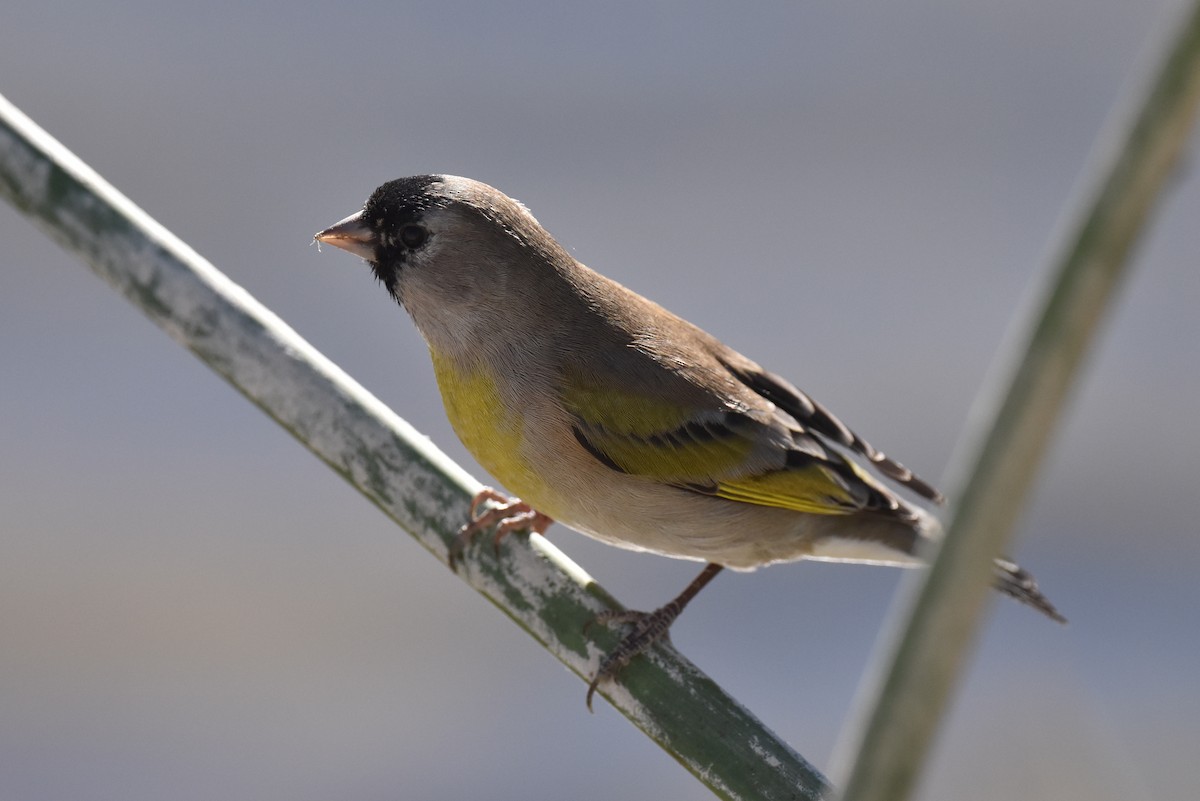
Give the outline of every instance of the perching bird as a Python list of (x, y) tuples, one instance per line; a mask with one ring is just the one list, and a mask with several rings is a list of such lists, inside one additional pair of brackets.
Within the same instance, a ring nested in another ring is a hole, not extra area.
[[(940, 535), (934, 516), (899, 496), (889, 483), (937, 504), (942, 495), (907, 469), (876, 450), (806, 394), (662, 307), (575, 261), (521, 204), (486, 184), (455, 176), (425, 175), (391, 181), (375, 190), (363, 209), (314, 237), (365, 259), (392, 297), (407, 309), (428, 345), (447, 414), (458, 436), (477, 461), (521, 501), (489, 491), (476, 498), (465, 536), (497, 523), (499, 535), (525, 527), (542, 533), (554, 519), (609, 544), (709, 563), (682, 594), (655, 612), (604, 616), (603, 623), (632, 623), (632, 631), (601, 664), (588, 690), (588, 706), (598, 682), (611, 676), (667, 631), (688, 601), (724, 567), (742, 570), (798, 559), (912, 565), (922, 540)], [(1009, 560), (995, 560), (995, 587), (1061, 621), (1030, 575)], [(500, 504), (477, 516), (482, 501)]]

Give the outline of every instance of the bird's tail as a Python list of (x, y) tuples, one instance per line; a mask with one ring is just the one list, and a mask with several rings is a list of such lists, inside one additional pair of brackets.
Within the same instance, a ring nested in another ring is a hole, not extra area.
[[(1033, 576), (1011, 560), (1006, 558), (996, 558), (994, 562), (993, 585), (995, 589), (1041, 612), (1053, 620), (1066, 624), (1066, 620), (1040, 590)], [(918, 538), (939, 539), (944, 533), (940, 522), (936, 517), (924, 510), (916, 509), (914, 513), (916, 521), (914, 528)], [(918, 544), (914, 541), (914, 552)]]
[(1041, 612), (1059, 623), (1067, 623), (1066, 618), (1059, 613), (1054, 606), (1041, 592), (1033, 576), (1010, 560), (998, 558), (994, 562), (994, 572), (993, 585), (996, 589)]

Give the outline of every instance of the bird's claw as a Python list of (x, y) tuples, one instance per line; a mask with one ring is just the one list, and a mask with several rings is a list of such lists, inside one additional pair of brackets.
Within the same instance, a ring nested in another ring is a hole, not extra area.
[[(550, 517), (537, 511), (518, 499), (507, 496), (490, 487), (485, 487), (471, 500), (468, 522), (461, 527), (449, 550), (448, 561), (451, 571), (456, 571), (458, 563), (467, 547), (479, 532), (494, 526), (493, 549), (498, 554), (501, 540), (510, 534), (519, 531), (543, 534), (553, 521)], [(483, 509), (484, 503), (493, 502), (493, 506)]]
[(594, 676), (587, 687), (586, 704), (589, 712), (593, 712), (593, 697), (601, 681), (614, 678), (631, 660), (659, 641), (670, 642), (669, 628), (682, 610), (672, 603), (651, 612), (632, 611), (603, 611), (585, 625), (585, 633), (594, 624), (608, 625), (621, 624), (632, 624), (632, 629), (611, 652), (602, 659)]

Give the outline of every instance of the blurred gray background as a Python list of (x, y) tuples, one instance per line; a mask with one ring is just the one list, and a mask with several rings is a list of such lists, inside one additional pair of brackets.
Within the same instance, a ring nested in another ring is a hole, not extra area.
[[(422, 341), (357, 260), (308, 246), (312, 233), (354, 211), (379, 182), (415, 172), (450, 172), (482, 179), (521, 199), (578, 258), (691, 319), (814, 394), (881, 449), (937, 480), (1004, 330), (1040, 266), (1102, 123), (1176, 5), (1158, 0), (950, 2), (367, 4), (207, 3), (173, 11), (158, 3), (41, 3), (8, 7), (0, 34), (0, 92), (472, 470), (443, 418)], [(6, 205), (0, 219), (0, 799), (162, 799), (707, 798), (707, 792), (603, 702), (588, 716), (581, 683), (246, 401)], [(1063, 629), (1008, 601), (997, 601), (922, 789), (922, 798), (1190, 798), (1200, 791), (1197, 490), (1200, 357), (1200, 182), (1186, 172), (1169, 193), (1052, 450), (1016, 553), (1072, 622)], [(882, 568), (795, 564), (721, 578), (700, 596), (673, 634), (676, 644), (818, 766), (825, 768), (898, 577)], [(614, 550), (556, 526), (549, 536), (630, 606), (651, 607), (676, 594), (696, 566)]]

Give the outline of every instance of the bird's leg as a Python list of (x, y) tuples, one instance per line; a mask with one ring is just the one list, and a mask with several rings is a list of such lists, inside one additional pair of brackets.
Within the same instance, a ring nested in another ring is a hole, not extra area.
[(589, 628), (593, 623), (607, 624), (633, 624), (633, 629), (624, 638), (615, 649), (602, 659), (595, 675), (589, 685), (586, 697), (587, 708), (592, 712), (592, 698), (601, 680), (612, 678), (636, 656), (661, 639), (669, 640), (669, 628), (686, 606), (723, 568), (721, 564), (710, 563), (676, 598), (652, 612), (631, 611), (613, 612), (602, 612), (587, 624)]
[[(518, 531), (527, 530), (532, 533), (544, 534), (547, 528), (554, 522), (550, 517), (535, 510), (518, 499), (506, 496), (491, 487), (484, 487), (471, 501), (468, 521), (459, 531), (449, 551), (448, 561), (451, 569), (456, 570), (458, 561), (467, 546), (479, 532), (492, 526), (496, 526), (493, 542), (494, 549), (498, 552), (500, 542), (505, 536)], [(483, 504), (490, 501), (497, 505), (481, 511)]]

